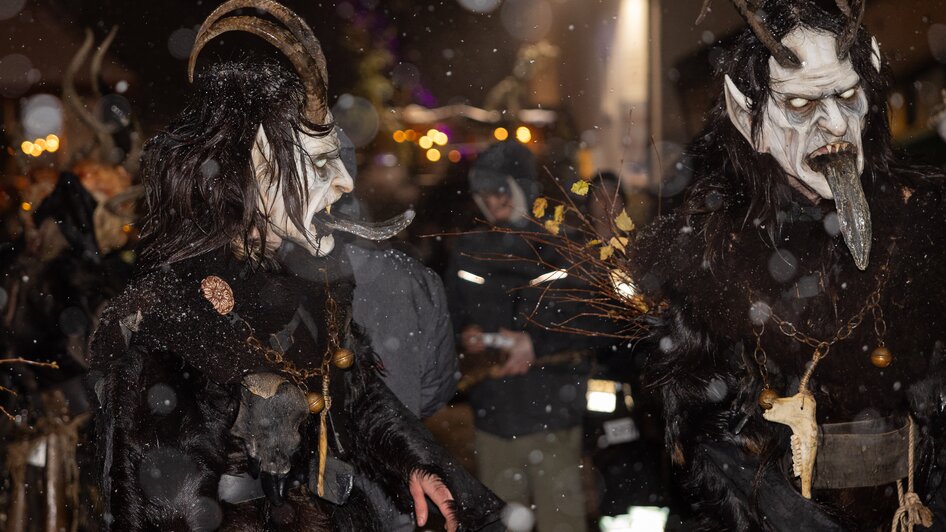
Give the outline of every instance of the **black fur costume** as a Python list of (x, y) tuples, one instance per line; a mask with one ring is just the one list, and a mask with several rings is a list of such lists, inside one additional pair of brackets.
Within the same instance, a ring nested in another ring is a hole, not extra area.
[[(873, 530), (888, 527), (898, 503), (894, 485), (842, 490), (815, 490), (812, 501), (801, 497), (786, 462), (790, 432), (786, 426), (763, 420), (757, 398), (763, 386), (752, 354), (755, 342), (749, 309), (754, 302), (766, 302), (775, 313), (816, 338), (828, 339), (863, 306), (876, 285), (879, 269), (889, 261), (889, 281), (880, 301), (887, 323), (886, 344), (894, 354), (894, 363), (883, 370), (873, 366), (868, 357), (878, 341), (870, 313), (850, 339), (836, 343), (814, 373), (810, 387), (817, 400), (818, 424), (911, 414), (920, 426), (915, 490), (935, 514), (934, 530), (946, 529), (942, 466), (946, 465), (943, 432), (945, 398), (943, 344), (946, 337), (946, 193), (941, 174), (907, 164), (892, 154), (885, 112), (886, 85), (870, 63), (870, 37), (862, 28), (850, 56), (871, 105), (863, 135), (866, 166), (861, 178), (873, 221), (873, 253), (867, 271), (858, 270), (840, 234), (827, 232), (824, 217), (835, 209), (832, 202), (813, 204), (787, 185), (786, 176), (771, 155), (756, 153), (728, 120), (722, 98), (710, 117), (710, 126), (693, 148), (694, 181), (685, 207), (647, 227), (636, 241), (634, 277), (644, 292), (669, 304), (655, 325), (658, 345), (648, 363), (647, 380), (663, 394), (668, 444), (675, 462), (683, 466), (705, 530)], [(720, 63), (720, 74), (729, 74), (755, 104), (754, 122), (758, 124), (767, 94), (769, 53), (747, 29)], [(782, 396), (793, 395), (813, 349), (784, 336), (770, 320), (761, 339), (768, 356), (771, 387)], [(838, 34), (842, 24), (839, 16), (806, 2), (766, 2), (766, 22), (778, 40), (800, 24)]]
[[(219, 476), (247, 471), (243, 450), (230, 433), (239, 405), (240, 378), (249, 371), (280, 371), (245, 341), (248, 332), (233, 316), (252, 324), (256, 337), (266, 343), (273, 333), (291, 331), (285, 325), (303, 308), (319, 326), (314, 332), (302, 324), (294, 330), (286, 358), (301, 368), (318, 367), (326, 342), (326, 286), (330, 286), (339, 308), (349, 323), (352, 281), (342, 253), (311, 261), (314, 267), (327, 269), (328, 283), (313, 283), (280, 269), (260, 270), (221, 250), (148, 273), (133, 281), (106, 311), (92, 342), (92, 365), (105, 374), (96, 388), (102, 405), (97, 421), (107, 520), (113, 530), (212, 530), (221, 523), (220, 530), (382, 530), (366, 498), (358, 491), (341, 507), (321, 500), (300, 488), (290, 491), (288, 504), (278, 508), (263, 499), (232, 505), (216, 500)], [(377, 374), (373, 355), (353, 323), (346, 344), (358, 353), (356, 364), (349, 370), (332, 369), (332, 453), (379, 483), (403, 512), (413, 511), (407, 484), (413, 471), (438, 475), (455, 496), (456, 515), (464, 530), (476, 530), (496, 519), (501, 502), (459, 466), (384, 386)], [(235, 307), (230, 315), (219, 315), (200, 291), (200, 281), (210, 274), (224, 279), (234, 291)], [(318, 439), (318, 416), (311, 415), (303, 425), (302, 456), (314, 454)], [(319, 389), (318, 377), (309, 387)]]

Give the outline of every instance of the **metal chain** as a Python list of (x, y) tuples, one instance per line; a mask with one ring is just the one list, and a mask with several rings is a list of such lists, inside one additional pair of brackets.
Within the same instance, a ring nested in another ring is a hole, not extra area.
[(763, 323), (761, 327), (754, 331), (756, 338), (756, 345), (753, 353), (753, 357), (759, 369), (764, 388), (768, 388), (767, 354), (762, 346), (761, 338), (764, 333), (765, 328)]
[(255, 329), (244, 319), (240, 317), (240, 321), (248, 330), (246, 343), (253, 349), (263, 354), (264, 358), (272, 364), (277, 366), (294, 381), (296, 385), (300, 387), (305, 394), (308, 390), (307, 381), (314, 377), (322, 377), (329, 374), (329, 364), (333, 351), (339, 347), (337, 315), (338, 307), (336, 302), (330, 291), (330, 286), (326, 277), (326, 308), (328, 317), (327, 322), (329, 340), (320, 367), (313, 369), (302, 369), (284, 357), (282, 352), (265, 345), (255, 336)]
[(323, 375), (323, 368), (309, 369), (300, 369), (293, 363), (285, 359), (282, 353), (263, 344), (260, 340), (256, 338), (254, 329), (247, 321), (241, 318), (240, 320), (249, 331), (246, 339), (246, 343), (255, 350), (263, 354), (264, 358), (273, 365), (279, 366), (281, 370), (291, 378), (305, 393), (307, 389), (306, 381), (313, 377), (317, 377)]
[[(883, 339), (886, 332), (886, 324), (880, 304), (881, 296), (888, 279), (888, 262), (883, 265), (878, 275), (877, 287), (868, 297), (863, 307), (854, 315), (828, 340), (820, 340), (799, 330), (794, 324), (779, 317), (772, 311), (769, 316), (782, 334), (801, 343), (813, 348), (812, 362), (800, 381), (800, 389), (804, 389), (818, 362), (829, 354), (832, 346), (838, 342), (850, 338), (855, 330), (861, 325), (869, 310), (873, 315), (875, 332), (877, 335), (879, 344), (883, 346)], [(764, 332), (764, 323), (761, 328), (754, 331), (756, 338), (756, 346), (753, 355), (762, 377), (764, 387), (768, 387), (767, 357), (761, 342), (761, 338)]]

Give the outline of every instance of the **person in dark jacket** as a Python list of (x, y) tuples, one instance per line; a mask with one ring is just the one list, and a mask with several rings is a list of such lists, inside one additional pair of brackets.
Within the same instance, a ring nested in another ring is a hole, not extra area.
[[(535, 255), (522, 236), (496, 231), (477, 231), (460, 236), (456, 243), (445, 280), (455, 329), (460, 332), (460, 346), (466, 359), (485, 359), (498, 351), (505, 360), (491, 370), (490, 377), (473, 386), (469, 393), (475, 416), (477, 464), (480, 479), (510, 505), (506, 517), (514, 519), (517, 511), (531, 519), (526, 508), (535, 504), (534, 518), (540, 530), (585, 530), (584, 498), (580, 474), (582, 423), (586, 378), (571, 365), (543, 365), (542, 360), (581, 348), (586, 339), (547, 332), (526, 318), (531, 315), (539, 323), (556, 310), (539, 304), (538, 289), (522, 290), (549, 270), (525, 260), (501, 260), (509, 257), (527, 258)], [(535, 159), (529, 150), (516, 141), (496, 143), (480, 155), (470, 173), (470, 189), (485, 218), (496, 228), (531, 230), (526, 218), (528, 206), (538, 193)], [(532, 313), (538, 304), (539, 315)]]

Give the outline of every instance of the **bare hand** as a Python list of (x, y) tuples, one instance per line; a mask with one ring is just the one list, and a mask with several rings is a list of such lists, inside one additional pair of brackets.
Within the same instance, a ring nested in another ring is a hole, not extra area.
[(477, 325), (468, 325), (463, 330), (460, 337), (462, 352), (469, 354), (478, 354), (485, 351), (485, 347), (482, 341), (483, 330)]
[(446, 519), (446, 528), (448, 532), (455, 532), (458, 528), (458, 523), (449, 503), (454, 500), (453, 495), (438, 476), (415, 472), (411, 475), (409, 487), (414, 503), (416, 522), (418, 527), (423, 527), (427, 522), (429, 513), (425, 495), (432, 500)]
[(527, 332), (516, 332), (501, 328), (499, 334), (505, 338), (512, 340), (513, 344), (507, 351), (508, 355), (508, 359), (499, 371), (497, 376), (506, 376), (519, 375), (527, 373), (535, 360), (535, 354), (531, 338)]

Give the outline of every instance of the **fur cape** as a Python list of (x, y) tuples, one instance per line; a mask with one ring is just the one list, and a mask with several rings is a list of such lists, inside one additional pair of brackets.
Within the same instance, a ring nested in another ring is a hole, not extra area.
[[(350, 319), (352, 281), (341, 254), (315, 261), (331, 281), (316, 284), (279, 270), (252, 269), (227, 254), (213, 253), (140, 275), (107, 309), (92, 341), (92, 366), (102, 375), (95, 387), (101, 405), (97, 421), (97, 441), (106, 524), (113, 530), (270, 530), (382, 530), (365, 496), (356, 489), (347, 503), (338, 507), (297, 488), (289, 492), (289, 502), (278, 509), (261, 499), (234, 505), (217, 500), (217, 486), (221, 475), (246, 472), (244, 452), (229, 432), (238, 413), (241, 376), (252, 371), (280, 371), (246, 343), (247, 332), (234, 322), (233, 314), (219, 315), (201, 293), (200, 280), (209, 275), (220, 276), (232, 287), (238, 314), (253, 325), (255, 337), (265, 340), (302, 305), (320, 327), (307, 342), (297, 333), (285, 357), (301, 368), (318, 367), (322, 357), (306, 355), (324, 352), (326, 289), (330, 289), (347, 324)], [(439, 476), (454, 495), (456, 515), (463, 530), (478, 530), (496, 521), (503, 503), (462, 469), (380, 381), (371, 349), (353, 323), (346, 344), (356, 352), (356, 364), (348, 370), (332, 369), (332, 453), (378, 483), (403, 513), (413, 511), (407, 483), (413, 471)], [(314, 453), (318, 442), (318, 416), (309, 416), (303, 426), (303, 453)]]
[[(782, 192), (792, 198), (770, 223), (749, 219), (746, 194), (728, 174), (707, 172), (700, 182), (702, 210), (688, 209), (660, 218), (638, 235), (633, 277), (644, 292), (668, 304), (655, 323), (654, 347), (645, 377), (663, 396), (667, 443), (675, 463), (682, 465), (705, 530), (871, 530), (888, 526), (898, 504), (895, 486), (842, 490), (815, 490), (812, 501), (801, 497), (785, 463), (790, 431), (782, 425), (764, 421), (757, 400), (762, 384), (753, 354), (755, 340), (749, 309), (761, 302), (811, 336), (826, 340), (864, 306), (883, 264), (889, 264), (889, 281), (880, 299), (887, 327), (885, 339), (895, 358), (885, 370), (874, 367), (868, 358), (878, 339), (870, 312), (851, 337), (834, 345), (816, 369), (810, 385), (817, 401), (818, 424), (911, 414), (918, 423), (920, 432), (916, 491), (936, 513), (935, 529), (946, 528), (942, 473), (946, 455), (942, 450), (945, 397), (943, 348), (946, 329), (946, 198), (942, 178), (922, 169), (903, 167), (863, 180), (873, 219), (873, 252), (867, 272), (858, 271), (840, 235), (831, 226), (832, 204), (812, 205), (793, 191)], [(782, 396), (794, 395), (813, 350), (785, 336), (770, 319), (762, 334), (772, 388)], [(911, 188), (894, 184), (912, 180)]]

